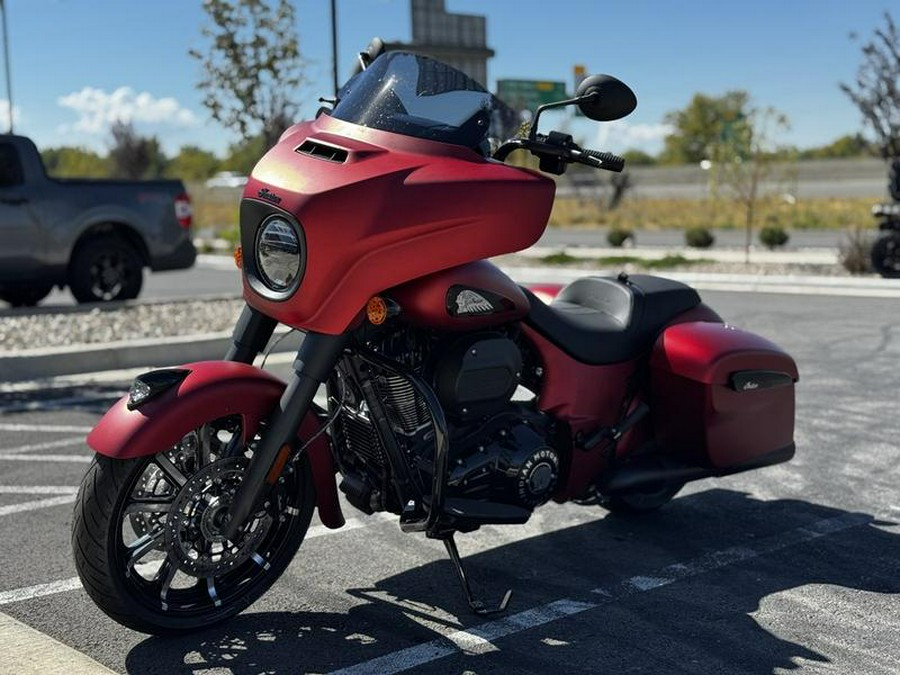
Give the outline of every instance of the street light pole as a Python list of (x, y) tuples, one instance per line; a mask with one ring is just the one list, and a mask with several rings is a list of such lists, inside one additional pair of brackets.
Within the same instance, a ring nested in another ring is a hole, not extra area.
[(4, 48), (5, 53), (4, 57), (7, 93), (8, 119), (9, 133), (13, 134), (13, 103), (12, 99), (9, 51), (9, 45), (7, 27), (7, 21), (5, 4), (4, 0), (0, 0), (0, 13), (2, 13), (2, 28)]

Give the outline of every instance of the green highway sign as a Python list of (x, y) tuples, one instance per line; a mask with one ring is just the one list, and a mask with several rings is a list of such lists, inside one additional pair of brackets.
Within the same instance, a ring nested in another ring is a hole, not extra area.
[(527, 80), (499, 79), (497, 83), (497, 96), (509, 106), (518, 110), (533, 110), (541, 105), (567, 99), (565, 82), (537, 80)]

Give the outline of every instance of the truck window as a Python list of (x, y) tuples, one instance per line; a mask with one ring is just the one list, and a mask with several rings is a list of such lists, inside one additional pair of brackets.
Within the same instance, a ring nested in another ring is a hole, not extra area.
[(6, 187), (18, 185), (23, 182), (23, 174), (22, 167), (18, 153), (13, 145), (8, 143), (0, 143), (0, 187)]

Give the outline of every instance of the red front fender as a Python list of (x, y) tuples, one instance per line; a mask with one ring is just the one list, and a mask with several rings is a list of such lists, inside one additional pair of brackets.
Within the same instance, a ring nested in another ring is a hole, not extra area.
[[(246, 441), (254, 435), (260, 421), (266, 417), (277, 403), (286, 387), (285, 383), (267, 372), (246, 364), (223, 361), (206, 361), (179, 366), (190, 372), (180, 384), (133, 410), (127, 408), (127, 395), (111, 407), (87, 437), (87, 443), (96, 452), (113, 458), (124, 459), (155, 454), (174, 445), (186, 434), (204, 422), (228, 415), (241, 415)], [(320, 519), (325, 526), (334, 529), (345, 523), (338, 500), (334, 477), (335, 471), (327, 436), (322, 433), (307, 449), (317, 494), (317, 505)], [(301, 425), (298, 436), (309, 440), (321, 427), (314, 415), (308, 414)]]

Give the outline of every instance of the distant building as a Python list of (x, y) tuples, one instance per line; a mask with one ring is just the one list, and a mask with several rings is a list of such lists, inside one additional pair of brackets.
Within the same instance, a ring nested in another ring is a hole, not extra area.
[(477, 15), (455, 14), (446, 12), (444, 0), (411, 0), (412, 24), (412, 43), (386, 42), (386, 49), (391, 50), (400, 50), (428, 55), (446, 63), (462, 71), (483, 85), (487, 87), (487, 61), (496, 53), (486, 45), (486, 17)]

